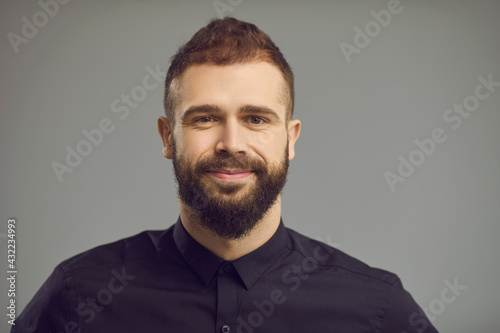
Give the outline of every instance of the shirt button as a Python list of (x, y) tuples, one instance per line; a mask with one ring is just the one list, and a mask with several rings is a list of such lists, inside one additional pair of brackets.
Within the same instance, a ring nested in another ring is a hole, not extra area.
[(224, 324), (223, 326), (222, 324), (221, 331), (223, 333), (229, 333), (231, 330), (230, 326), (226, 324)]

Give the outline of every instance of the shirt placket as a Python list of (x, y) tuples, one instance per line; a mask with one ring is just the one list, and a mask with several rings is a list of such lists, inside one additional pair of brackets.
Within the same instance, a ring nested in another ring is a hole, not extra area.
[(221, 264), (217, 272), (217, 319), (215, 333), (225, 333), (236, 332), (236, 318), (238, 311), (238, 281), (236, 278), (236, 274), (235, 269), (232, 263), (228, 262)]

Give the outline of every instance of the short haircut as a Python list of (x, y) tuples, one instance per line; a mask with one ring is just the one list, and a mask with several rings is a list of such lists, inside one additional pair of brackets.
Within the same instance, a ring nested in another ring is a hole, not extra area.
[(165, 82), (164, 104), (166, 116), (172, 124), (175, 124), (175, 109), (180, 98), (178, 88), (179, 80), (190, 65), (211, 64), (222, 66), (263, 61), (276, 66), (282, 74), (284, 79), (283, 99), (286, 107), (286, 121), (290, 120), (293, 116), (294, 100), (294, 78), (292, 70), (279, 49), (268, 36), (255, 25), (250, 23), (241, 21), (231, 17), (226, 17), (222, 19), (214, 19), (206, 26), (197, 31), (187, 43), (180, 47), (176, 54), (171, 59), (171, 64), (168, 70)]

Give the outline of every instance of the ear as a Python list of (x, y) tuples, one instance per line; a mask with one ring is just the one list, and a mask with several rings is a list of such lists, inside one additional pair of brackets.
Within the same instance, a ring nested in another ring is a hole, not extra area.
[(301, 125), (301, 121), (297, 119), (294, 119), (289, 121), (288, 125), (288, 129), (289, 153), (289, 162), (293, 159), (295, 155), (295, 151), (294, 147), (297, 140), (300, 134)]
[(172, 159), (173, 157), (173, 148), (172, 139), (173, 133), (172, 131), (173, 129), (170, 122), (166, 117), (162, 116), (160, 116), (157, 121), (159, 134), (162, 139), (163, 145), (163, 155), (168, 159)]

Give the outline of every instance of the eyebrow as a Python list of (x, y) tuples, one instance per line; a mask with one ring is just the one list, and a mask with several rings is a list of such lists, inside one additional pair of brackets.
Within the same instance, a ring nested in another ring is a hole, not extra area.
[[(205, 104), (203, 105), (197, 105), (189, 107), (182, 115), (181, 120), (184, 120), (197, 114), (204, 114), (206, 113), (219, 114), (223, 112), (221, 108), (216, 105)], [(278, 113), (273, 109), (266, 106), (249, 105), (245, 105), (239, 108), (239, 112), (245, 114), (253, 114), (264, 115), (273, 118), (277, 120), (282, 120)]]
[(278, 113), (274, 109), (264, 106), (248, 105), (246, 105), (240, 108), (240, 112), (243, 113), (256, 114), (265, 115), (269, 117), (274, 118), (277, 120), (281, 120), (281, 118)]
[(183, 114), (181, 118), (183, 121), (187, 118), (196, 114), (201, 113), (222, 113), (222, 110), (217, 106), (215, 105), (205, 104), (203, 105), (197, 105), (189, 107)]

